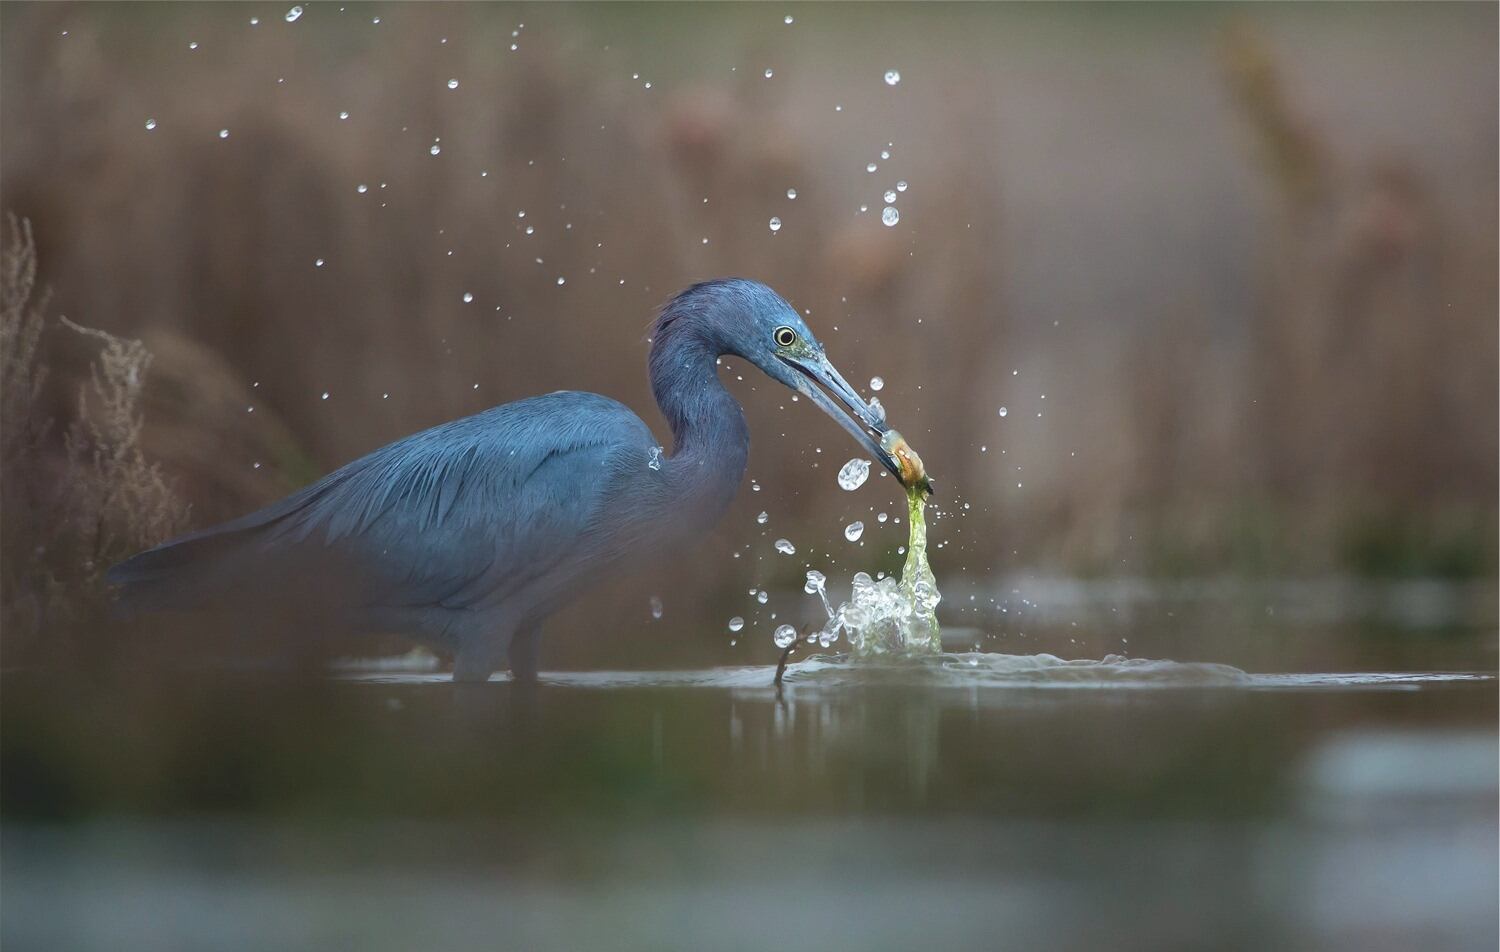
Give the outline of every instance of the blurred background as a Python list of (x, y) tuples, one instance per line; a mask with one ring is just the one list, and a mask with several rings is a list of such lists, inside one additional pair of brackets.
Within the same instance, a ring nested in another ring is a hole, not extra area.
[[(934, 560), (949, 620), (1020, 648), (1047, 628), (1128, 607), (1120, 588), (1079, 590), (1077, 579), (1126, 579), (1149, 600), (1206, 580), (1258, 580), (1315, 602), (1410, 605), (1420, 621), (1493, 630), (1496, 523), (1496, 129), (1494, 11), (1482, 5), (865, 6), (311, 5), (302, 11), (254, 5), (9, 5), (4, 16), (4, 209), (30, 221), (50, 314), (146, 344), (141, 447), (193, 527), (247, 512), (396, 437), (481, 408), (552, 389), (594, 389), (628, 402), (670, 442), (645, 386), (645, 327), (660, 302), (689, 282), (730, 273), (766, 280), (802, 310), (850, 380), (884, 379), (880, 399), (941, 480)], [(701, 552), (643, 554), (641, 576), (590, 597), (547, 643), (557, 664), (767, 659), (771, 621), (817, 611), (797, 594), (803, 570), (894, 569), (905, 534), (890, 481), (842, 493), (833, 474), (855, 449), (827, 420), (731, 361), (724, 374), (752, 420), (751, 484)], [(37, 414), (54, 422), (35, 455), (58, 457), (97, 343), (51, 323)], [(647, 588), (663, 599), (665, 620), (645, 639), (596, 622), (649, 626)], [(738, 613), (756, 650), (731, 650), (725, 619)], [(1481, 581), (1482, 585), (1394, 590), (1389, 580)], [(1119, 634), (1089, 626), (1083, 649), (1115, 650)], [(33, 549), (8, 532), (12, 580)], [(792, 596), (763, 609), (746, 592), (785, 588)], [(777, 537), (798, 545), (798, 560), (773, 555)], [(868, 528), (857, 545), (841, 534), (857, 518)], [(129, 551), (125, 532), (101, 564)]]
[[(6, 949), (443, 948), (800, 949), (1023, 948), (1494, 949), (1496, 940), (1497, 136), (1494, 4), (284, 4), (0, 4), (0, 210), (6, 212), (0, 310), (0, 818)], [(458, 415), (557, 388), (601, 391), (629, 403), (669, 442), (645, 383), (646, 329), (659, 304), (688, 283), (733, 273), (767, 281), (803, 312), (846, 377), (882, 402), (940, 482), (929, 527), (947, 648), (991, 654), (866, 682), (812, 665), (773, 692), (768, 666), (774, 626), (823, 617), (801, 582), (813, 567), (841, 599), (854, 572), (897, 571), (907, 532), (898, 488), (883, 476), (845, 493), (834, 475), (857, 448), (830, 420), (732, 359), (722, 375), (749, 415), (753, 457), (735, 506), (698, 551), (642, 552), (630, 575), (585, 596), (548, 626), (541, 687), (447, 685), (431, 655), (333, 680), (200, 664), (202, 657), (309, 639), (266, 616), (227, 626), (107, 620), (101, 573), (137, 548), (254, 509), (387, 442)], [(1116, 663), (1054, 667), (1036, 654), (1211, 662), (1243, 668)]]

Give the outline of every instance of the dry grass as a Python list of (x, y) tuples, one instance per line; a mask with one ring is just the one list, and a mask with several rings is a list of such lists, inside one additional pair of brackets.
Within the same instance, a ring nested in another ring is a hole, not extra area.
[(165, 540), (185, 527), (187, 510), (161, 473), (142, 451), (142, 394), (152, 357), (143, 344), (59, 318), (59, 325), (95, 345), (87, 383), (78, 389), (75, 413), (62, 432), (60, 449), (47, 437), (56, 430), (42, 402), (48, 373), (47, 294), (36, 289), (36, 251), (30, 222), (10, 216), (7, 246), (3, 250), (3, 292), (0, 296), (0, 343), (4, 356), (4, 437), (0, 476), (5, 516), (0, 577), (3, 595), (0, 611), (6, 664), (50, 658), (76, 647), (76, 639), (97, 631), (105, 603), (102, 575), (115, 560)]

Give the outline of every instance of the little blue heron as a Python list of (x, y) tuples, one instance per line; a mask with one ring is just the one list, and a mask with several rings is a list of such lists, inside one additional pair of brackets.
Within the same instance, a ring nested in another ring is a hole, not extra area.
[[(454, 680), (485, 680), (506, 660), (515, 679), (535, 679), (539, 630), (545, 618), (611, 565), (663, 551), (662, 546), (705, 531), (727, 508), (746, 469), (749, 440), (742, 409), (717, 378), (716, 363), (722, 354), (740, 357), (821, 407), (900, 480), (900, 463), (874, 438), (888, 434), (883, 415), (862, 399), (825, 357), (824, 349), (791, 306), (766, 285), (741, 278), (695, 284), (665, 304), (654, 324), (648, 363), (652, 392), (673, 433), (673, 453), (666, 457), (646, 424), (621, 403), (595, 393), (562, 391), (509, 403), (426, 430), (380, 448), (259, 512), (170, 541), (115, 565), (108, 575), (126, 612), (297, 604), (310, 610), (309, 620), (355, 632), (405, 634), (454, 652)], [(846, 415), (820, 386), (844, 404)]]

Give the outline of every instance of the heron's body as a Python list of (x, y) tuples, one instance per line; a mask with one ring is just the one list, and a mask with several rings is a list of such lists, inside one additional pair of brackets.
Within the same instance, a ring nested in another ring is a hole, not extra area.
[(453, 650), (456, 678), (484, 679), (507, 659), (516, 676), (534, 676), (536, 640), (542, 621), (595, 575), (627, 558), (650, 559), (669, 541), (703, 530), (724, 511), (744, 475), (749, 443), (743, 412), (716, 375), (718, 356), (747, 349), (733, 339), (759, 312), (775, 313), (771, 320), (801, 322), (772, 291), (752, 282), (731, 281), (695, 286), (667, 306), (656, 325), (650, 359), (652, 390), (673, 431), (674, 451), (666, 455), (645, 423), (620, 403), (594, 393), (560, 392), (510, 403), (412, 435), (375, 451), (263, 510), (146, 551), (116, 566), (109, 574), (127, 607), (148, 610), (262, 604), (268, 599), (303, 606), (318, 621), (354, 631), (406, 633)]

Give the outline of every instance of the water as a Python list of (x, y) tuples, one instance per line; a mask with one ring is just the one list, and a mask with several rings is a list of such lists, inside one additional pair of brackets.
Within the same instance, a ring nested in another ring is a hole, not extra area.
[(896, 225), (900, 219), (900, 213), (898, 209), (893, 206), (888, 206), (883, 209), (881, 216), (882, 223), (888, 227)]
[(837, 475), (837, 481), (840, 488), (846, 491), (854, 491), (864, 484), (868, 478), (871, 465), (869, 460), (861, 458), (852, 458), (841, 467)]
[(683, 671), (545, 671), (538, 686), (453, 686), (442, 672), (374, 671), (319, 684), (246, 677), (156, 678), (148, 687), (6, 672), (3, 823), (6, 914), (0, 933), (5, 948), (315, 948), (337, 943), (360, 949), (458, 948), (735, 950), (771, 944), (800, 949), (1022, 948), (1489, 949), (1497, 939), (1495, 681), (1455, 672), (1349, 671), (1261, 674), (1210, 664), (953, 652), (919, 661), (875, 665), (826, 654), (792, 664), (778, 693), (768, 664)]

